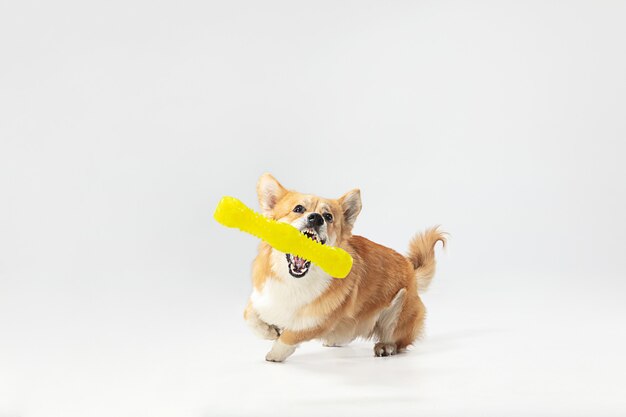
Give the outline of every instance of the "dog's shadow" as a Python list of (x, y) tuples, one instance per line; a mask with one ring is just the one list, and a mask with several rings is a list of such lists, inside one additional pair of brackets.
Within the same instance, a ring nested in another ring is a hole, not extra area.
[(428, 402), (432, 386), (437, 384), (445, 386), (464, 372), (455, 361), (448, 361), (447, 356), (463, 355), (469, 344), (475, 344), (478, 339), (488, 338), (505, 331), (501, 329), (477, 328), (428, 336), (408, 351), (394, 356), (378, 358), (374, 356), (374, 342), (358, 340), (345, 347), (322, 347), (320, 342), (307, 342), (318, 346), (305, 345), (283, 363), (262, 362), (255, 358), (250, 360), (250, 365), (220, 377), (220, 389), (231, 386), (242, 392), (242, 404), (254, 404), (267, 398), (276, 398), (280, 392), (280, 400), (271, 409), (245, 408), (236, 412), (231, 401), (220, 402), (222, 397), (218, 396), (212, 407), (219, 406), (219, 414), (213, 409), (205, 415), (250, 415), (267, 416), (290, 415), (321, 415), (333, 409), (335, 413), (354, 415), (356, 409), (369, 411), (364, 415), (386, 415), (384, 407), (391, 404), (410, 410)]
[(436, 368), (430, 364), (429, 358), (451, 351), (462, 349), (464, 345), (463, 341), (472, 338), (478, 338), (487, 334), (500, 333), (502, 330), (482, 328), (429, 337), (423, 341), (418, 341), (414, 347), (407, 351), (394, 356), (378, 358), (373, 356), (373, 342), (363, 341), (357, 341), (345, 347), (326, 347), (307, 352), (297, 352), (288, 359), (288, 366), (306, 373), (322, 374), (336, 378), (338, 383), (366, 386), (371, 385), (392, 387), (404, 384), (409, 381), (414, 382), (422, 375), (435, 373), (439, 374), (454, 373), (455, 369), (445, 368)]

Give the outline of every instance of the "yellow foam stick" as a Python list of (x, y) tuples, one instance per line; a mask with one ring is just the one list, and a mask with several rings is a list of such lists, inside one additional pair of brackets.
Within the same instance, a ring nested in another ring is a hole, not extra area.
[(266, 217), (252, 210), (239, 200), (233, 197), (223, 197), (216, 208), (214, 215), (215, 220), (227, 227), (236, 228), (253, 235), (265, 241), (279, 251), (291, 254), (310, 261), (317, 265), (334, 278), (343, 278), (347, 276), (351, 269), (353, 261), (352, 257), (347, 252), (340, 248), (323, 245), (307, 237), (294, 227), (286, 223), (281, 223)]

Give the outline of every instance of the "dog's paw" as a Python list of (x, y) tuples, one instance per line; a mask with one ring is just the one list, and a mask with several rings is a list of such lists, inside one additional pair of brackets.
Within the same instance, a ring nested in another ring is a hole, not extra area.
[(277, 340), (281, 333), (279, 328), (273, 325), (270, 325), (264, 322), (259, 320), (253, 321), (248, 321), (249, 326), (251, 327), (255, 334), (264, 339), (269, 340)]
[(397, 347), (395, 343), (391, 343), (379, 342), (375, 344), (374, 348), (374, 352), (376, 357), (382, 357), (394, 355), (397, 353)]
[(261, 337), (267, 340), (277, 340), (281, 333), (279, 328), (273, 325), (268, 325), (264, 323), (263, 324), (259, 330)]
[(288, 345), (277, 340), (273, 344), (272, 348), (265, 357), (266, 361), (275, 362), (282, 362), (288, 357), (296, 350), (296, 346), (292, 345)]

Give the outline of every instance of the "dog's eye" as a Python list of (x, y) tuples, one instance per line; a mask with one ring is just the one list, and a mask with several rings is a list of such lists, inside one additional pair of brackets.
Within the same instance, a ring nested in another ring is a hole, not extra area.
[(326, 213), (323, 215), (325, 219), (328, 223), (332, 223), (333, 222), (333, 218), (332, 214), (328, 213)]
[(304, 212), (305, 210), (305, 209), (302, 205), (298, 205), (294, 207), (293, 212), (300, 213)]

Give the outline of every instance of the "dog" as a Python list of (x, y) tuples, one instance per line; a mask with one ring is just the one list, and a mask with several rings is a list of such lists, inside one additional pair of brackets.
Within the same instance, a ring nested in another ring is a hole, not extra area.
[(435, 227), (413, 237), (406, 257), (391, 249), (350, 233), (362, 207), (360, 191), (355, 188), (337, 199), (328, 199), (285, 189), (271, 174), (263, 174), (258, 181), (257, 192), (262, 213), (269, 218), (292, 225), (308, 237), (323, 244), (342, 248), (353, 257), (353, 267), (345, 279), (335, 279), (307, 260), (277, 251), (265, 242), (261, 243), (252, 267), (253, 290), (244, 312), (244, 319), (254, 332), (262, 338), (275, 341), (265, 360), (273, 362), (282, 362), (292, 354), (300, 343), (320, 338), (325, 346), (344, 346), (358, 337), (375, 340), (374, 353), (376, 357), (390, 356), (403, 351), (420, 336), (424, 324), (425, 308), (418, 294), (428, 287), (435, 272), (434, 246), (439, 242), (446, 246), (446, 235)]

